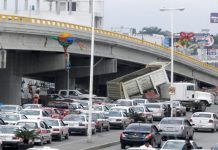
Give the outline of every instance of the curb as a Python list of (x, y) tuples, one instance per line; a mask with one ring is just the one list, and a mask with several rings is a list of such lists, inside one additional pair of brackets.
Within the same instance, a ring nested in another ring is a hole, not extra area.
[(82, 149), (83, 150), (96, 150), (108, 147), (116, 145), (120, 143), (120, 141), (116, 141), (112, 142), (100, 145), (93, 146), (88, 148)]

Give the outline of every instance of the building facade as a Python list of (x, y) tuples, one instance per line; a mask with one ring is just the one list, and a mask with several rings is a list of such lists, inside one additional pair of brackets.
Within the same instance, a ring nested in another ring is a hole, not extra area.
[[(60, 21), (65, 22), (82, 25), (88, 26), (92, 26), (91, 25), (92, 0), (0, 0), (0, 13), (14, 15), (30, 17), (45, 19)], [(96, 0), (95, 3), (95, 26), (98, 28), (102, 28), (103, 26), (104, 10), (104, 0)]]

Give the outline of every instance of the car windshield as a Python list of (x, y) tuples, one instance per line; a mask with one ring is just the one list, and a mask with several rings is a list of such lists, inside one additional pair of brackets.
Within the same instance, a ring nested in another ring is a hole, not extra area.
[(106, 105), (105, 105), (109, 110), (113, 107), (117, 106), (114, 104), (108, 104)]
[(40, 111), (34, 110), (22, 110), (20, 113), (25, 115), (38, 116), (40, 115)]
[(160, 107), (160, 105), (156, 104), (147, 104), (145, 105), (149, 108), (155, 108), (159, 109)]
[(164, 119), (159, 123), (162, 124), (168, 124), (181, 125), (182, 124), (182, 120), (174, 120), (168, 119)]
[(16, 110), (16, 106), (3, 106), (5, 105), (1, 106), (1, 111), (15, 111)]
[(59, 126), (59, 124), (58, 120), (44, 120), (45, 123), (49, 126)]
[(18, 128), (19, 127), (15, 127), (9, 126), (11, 127), (4, 126), (0, 126), (0, 134), (14, 134), (15, 132)]
[(108, 117), (122, 117), (122, 116), (121, 112), (112, 111), (114, 112), (109, 112)]
[(18, 122), (17, 126), (18, 125), (24, 127), (29, 130), (35, 129), (39, 128), (38, 127), (36, 122)]
[(144, 108), (142, 107), (132, 107), (133, 111), (139, 113), (140, 113), (144, 112)]
[(196, 113), (195, 115), (194, 113), (192, 117), (198, 117), (207, 118), (211, 118), (211, 114), (206, 114), (200, 113)]
[(103, 111), (103, 110), (102, 106), (93, 106), (93, 109), (97, 111)]
[(84, 116), (74, 115), (67, 115), (69, 116), (65, 116), (63, 120), (66, 121), (85, 121), (85, 117)]
[(151, 129), (151, 127), (149, 126), (137, 124), (138, 125), (132, 124), (131, 124), (124, 130), (129, 130), (134, 131), (132, 130), (137, 131), (142, 131), (147, 132), (145, 131), (149, 132)]
[(183, 147), (185, 143), (182, 141), (168, 141), (163, 145), (162, 149), (166, 149), (177, 150), (182, 150)]
[(130, 101), (118, 101), (118, 103), (117, 101), (118, 105), (123, 106), (132, 106), (132, 102)]
[(0, 117), (5, 121), (18, 121), (20, 119), (19, 115), (1, 115)]

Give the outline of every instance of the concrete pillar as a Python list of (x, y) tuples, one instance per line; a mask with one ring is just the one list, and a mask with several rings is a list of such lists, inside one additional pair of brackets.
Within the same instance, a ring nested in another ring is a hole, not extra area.
[(7, 56), (7, 68), (5, 69), (0, 69), (0, 102), (4, 103), (5, 104), (21, 104), (21, 88), (22, 76), (20, 75), (15, 71), (17, 67), (16, 56), (16, 54), (14, 53), (8, 53)]
[(70, 0), (68, 1), (69, 9), (69, 15), (72, 15), (72, 0)]
[(29, 10), (28, 9), (28, 0), (25, 0), (25, 4), (24, 8), (25, 6), (25, 11)]
[[(62, 71), (56, 72), (55, 82), (55, 86), (56, 90), (65, 89), (67, 89), (67, 71), (63, 70)], [(70, 82), (69, 87), (69, 89), (75, 89), (75, 80), (76, 82), (75, 78), (70, 77), (70, 81), (68, 82)]]
[(6, 10), (7, 10), (7, 0), (4, 0), (4, 5), (3, 9)]
[(37, 7), (36, 9), (37, 11), (37, 14), (40, 14), (40, 0), (37, 0), (36, 8)]
[(51, 13), (52, 9), (52, 2), (49, 2), (49, 10)]
[(15, 0), (15, 7), (14, 11), (15, 9), (14, 13), (17, 14), (18, 12), (18, 0)]

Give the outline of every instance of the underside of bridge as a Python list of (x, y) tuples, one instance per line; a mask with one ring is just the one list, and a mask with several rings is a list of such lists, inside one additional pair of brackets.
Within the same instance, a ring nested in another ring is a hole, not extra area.
[[(0, 98), (1, 102), (11, 104), (21, 104), (21, 78), (24, 77), (55, 83), (56, 90), (62, 89), (66, 89), (67, 85), (67, 72), (65, 69), (65, 61), (64, 54), (59, 52), (51, 52), (29, 51), (21, 51), (11, 50), (7, 52), (7, 69), (0, 69)], [(144, 64), (134, 63), (127, 61), (119, 60), (111, 58), (101, 57), (95, 57), (94, 68), (94, 93), (102, 96), (106, 96), (106, 82), (121, 76), (140, 69), (146, 66)], [(85, 89), (89, 89), (89, 81), (90, 55), (85, 55), (71, 54), (70, 60), (72, 67), (70, 70), (70, 89), (78, 88)], [(213, 86), (208, 84), (194, 80), (187, 76), (176, 74), (174, 80), (176, 83), (177, 81), (196, 82), (199, 87), (205, 86), (208, 87)], [(168, 76), (170, 76), (168, 72)]]

